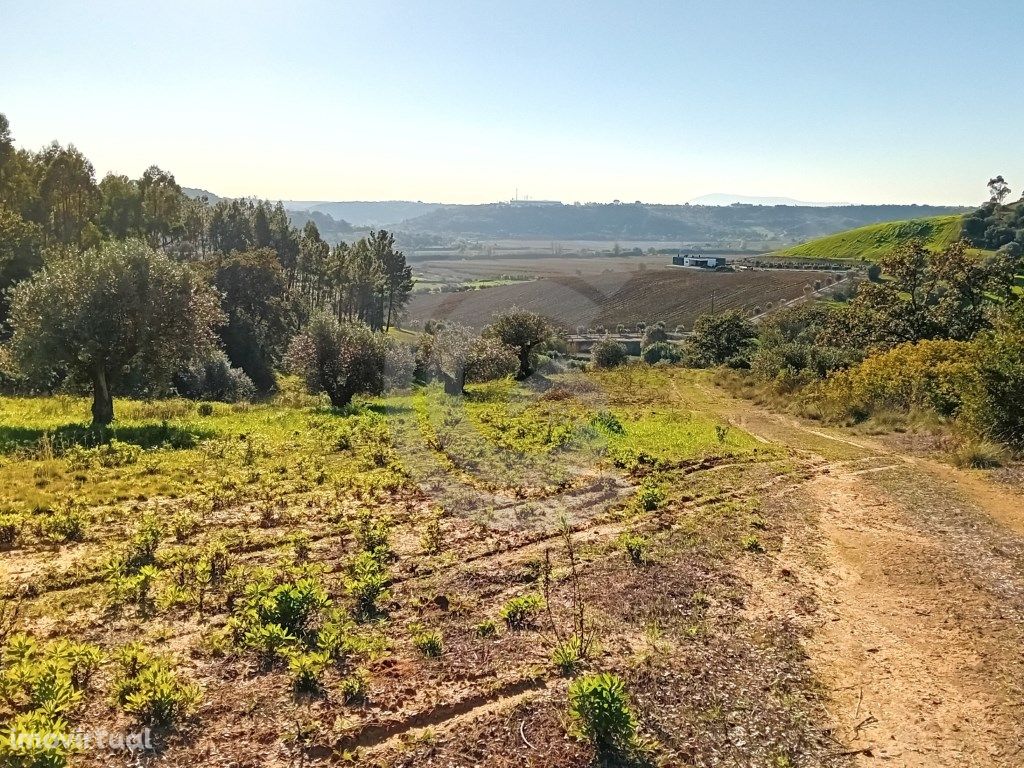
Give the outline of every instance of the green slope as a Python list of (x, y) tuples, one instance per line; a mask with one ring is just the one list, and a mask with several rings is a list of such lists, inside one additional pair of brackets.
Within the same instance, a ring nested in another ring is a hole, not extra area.
[(963, 217), (958, 214), (871, 225), (812, 240), (779, 252), (775, 255), (787, 257), (819, 259), (865, 259), (871, 261), (879, 259), (899, 245), (913, 239), (920, 239), (931, 249), (941, 249), (957, 241), (960, 237)]

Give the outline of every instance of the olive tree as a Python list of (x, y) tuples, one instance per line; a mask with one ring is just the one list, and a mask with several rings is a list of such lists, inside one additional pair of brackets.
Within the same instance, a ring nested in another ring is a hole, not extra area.
[(468, 328), (456, 325), (450, 325), (442, 328), (423, 342), (429, 345), (430, 368), (434, 370), (443, 381), (446, 394), (461, 394), (467, 382), (488, 381), (514, 375), (520, 369), (517, 351), (493, 337), (478, 337)]
[(530, 359), (533, 348), (549, 339), (553, 332), (548, 321), (538, 314), (513, 307), (507, 311), (494, 315), (492, 322), (484, 331), (485, 336), (499, 339), (502, 344), (514, 348), (517, 352), (519, 363), (517, 379), (526, 379), (532, 372)]
[(354, 395), (362, 393), (379, 394), (385, 387), (386, 339), (382, 334), (375, 333), (362, 323), (340, 323), (332, 316), (322, 313), (313, 317), (308, 326), (291, 340), (287, 356), (287, 363), (290, 370), (304, 378), (310, 393), (327, 393), (333, 407), (344, 407), (350, 403)]
[(156, 392), (168, 386), (174, 373), (189, 361), (208, 353), (215, 346), (215, 326), (222, 320), (217, 293), (185, 265), (176, 262), (139, 241), (108, 242), (91, 251), (59, 255), (27, 281), (20, 282), (13, 291), (10, 321), (13, 328), (12, 347), (22, 370), (31, 381), (48, 385), (63, 371), (74, 381), (88, 382), (93, 390), (92, 418), (95, 425), (105, 426), (114, 419), (113, 394), (127, 375)]
[(597, 368), (604, 369), (617, 367), (626, 363), (628, 359), (627, 349), (621, 344), (611, 339), (606, 338), (594, 344), (591, 350), (591, 357), (593, 365)]

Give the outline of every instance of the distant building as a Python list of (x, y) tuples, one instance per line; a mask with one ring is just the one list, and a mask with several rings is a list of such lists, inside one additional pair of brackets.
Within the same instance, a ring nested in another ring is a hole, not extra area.
[(540, 200), (527, 198), (525, 199), (514, 199), (509, 201), (510, 205), (522, 207), (545, 207), (560, 206), (562, 205), (561, 201), (553, 200)]
[(726, 266), (727, 262), (725, 257), (721, 256), (708, 256), (702, 255), (698, 256), (687, 254), (683, 255), (676, 255), (672, 257), (672, 265), (679, 266), (712, 269), (722, 266)]

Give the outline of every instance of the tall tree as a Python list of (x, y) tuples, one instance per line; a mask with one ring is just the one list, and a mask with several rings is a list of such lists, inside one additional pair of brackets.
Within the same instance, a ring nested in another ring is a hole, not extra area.
[(397, 316), (408, 302), (413, 286), (411, 267), (407, 265), (404, 253), (395, 249), (395, 239), (393, 234), (385, 230), (380, 230), (370, 235), (368, 244), (376, 262), (380, 265), (379, 272), (381, 277), (380, 288), (382, 296), (382, 314), (384, 318), (384, 329), (388, 330)]
[(139, 236), (142, 231), (142, 198), (139, 183), (123, 175), (108, 174), (99, 184), (101, 199), (99, 215), (99, 224), (105, 233), (118, 239), (125, 239), (130, 236)]
[(143, 229), (151, 246), (166, 248), (181, 235), (181, 221), (184, 199), (182, 192), (173, 175), (154, 165), (146, 169), (138, 183), (141, 199)]
[(81, 152), (70, 145), (65, 149), (55, 142), (44, 150), (40, 159), (43, 170), (40, 182), (40, 196), (45, 212), (44, 230), (49, 242), (60, 245), (73, 245), (81, 250), (99, 241), (99, 231), (92, 222), (99, 206), (100, 195), (95, 180), (94, 168)]
[(987, 185), (990, 192), (990, 201), (998, 206), (1002, 204), (1011, 191), (1007, 183), (1002, 175), (999, 175), (989, 180)]
[(214, 327), (221, 319), (217, 294), (186, 266), (173, 261), (140, 241), (107, 242), (97, 249), (83, 253), (71, 252), (57, 259), (14, 289), (11, 309), (12, 347), (25, 373), (39, 383), (47, 383), (54, 371), (67, 370), (74, 379), (91, 384), (93, 396), (92, 415), (94, 425), (107, 425), (114, 419), (113, 392), (126, 373), (158, 390), (168, 385), (174, 372), (191, 359), (207, 352), (215, 343)]
[(231, 364), (242, 369), (261, 392), (273, 390), (275, 383), (273, 372), (283, 353), (289, 326), (290, 304), (287, 298), (285, 276), (275, 253), (269, 247), (255, 251), (234, 252), (223, 259), (213, 272), (213, 284), (222, 296), (222, 308), (226, 316), (226, 323), (220, 328), (220, 335)]

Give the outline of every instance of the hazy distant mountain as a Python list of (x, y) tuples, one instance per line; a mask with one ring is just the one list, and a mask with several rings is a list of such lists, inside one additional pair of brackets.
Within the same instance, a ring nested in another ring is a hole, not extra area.
[(350, 222), (357, 227), (379, 227), (398, 224), (408, 219), (430, 213), (442, 207), (441, 203), (425, 203), (418, 201), (299, 201), (287, 200), (282, 202), (286, 209), (294, 211), (318, 211), (329, 215), (336, 219)]
[(874, 223), (939, 215), (966, 213), (968, 208), (910, 205), (820, 206), (765, 206), (747, 205), (719, 206), (632, 204), (605, 204), (524, 206), (506, 203), (444, 206), (400, 224), (401, 231), (483, 239), (620, 240), (651, 240), (671, 242), (714, 243), (739, 240), (796, 242)]
[(765, 206), (774, 206), (831, 207), (849, 205), (845, 203), (800, 201), (786, 197), (770, 197), (752, 196), (721, 193), (713, 193), (689, 200), (689, 205), (716, 206), (727, 206), (737, 204)]

